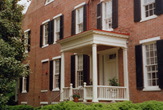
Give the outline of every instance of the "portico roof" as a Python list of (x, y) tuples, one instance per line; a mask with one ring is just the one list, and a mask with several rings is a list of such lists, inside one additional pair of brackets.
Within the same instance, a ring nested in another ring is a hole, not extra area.
[(93, 44), (109, 46), (116, 47), (121, 47), (126, 48), (127, 46), (127, 39), (129, 38), (129, 34), (123, 33), (119, 33), (110, 31), (106, 31), (94, 29), (90, 30), (65, 38), (56, 42), (61, 45), (61, 52), (67, 52), (65, 51), (74, 52), (74, 50), (80, 50), (84, 48), (85, 52), (87, 49), (88, 51), (90, 47), (91, 48), (92, 43)]

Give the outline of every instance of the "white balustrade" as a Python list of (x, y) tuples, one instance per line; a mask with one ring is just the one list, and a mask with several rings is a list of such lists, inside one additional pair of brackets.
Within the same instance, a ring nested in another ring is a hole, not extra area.
[(112, 86), (98, 86), (98, 99), (101, 100), (127, 100), (127, 96), (126, 91), (127, 88), (126, 87)]
[[(121, 101), (129, 99), (127, 97), (127, 89), (126, 87), (112, 86), (97, 86), (98, 91), (97, 96), (98, 100), (108, 100), (112, 101), (117, 100)], [(82, 101), (86, 102), (86, 100), (92, 100), (93, 96), (93, 87), (92, 85), (88, 86), (87, 87), (85, 82), (83, 87), (76, 88), (72, 88), (72, 84), (70, 84), (70, 87), (67, 87), (63, 88), (64, 92), (63, 93), (63, 99), (66, 100), (72, 100), (72, 95), (74, 94), (78, 94), (80, 95), (80, 99), (78, 100), (84, 100)]]

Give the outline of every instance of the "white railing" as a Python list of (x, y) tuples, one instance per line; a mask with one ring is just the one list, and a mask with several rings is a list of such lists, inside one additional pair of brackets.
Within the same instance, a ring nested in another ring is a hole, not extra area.
[[(128, 100), (127, 95), (127, 89), (126, 87), (112, 86), (97, 86), (98, 91), (97, 95), (98, 94), (97, 98), (99, 99), (97, 100), (111, 100), (109, 101), (116, 100), (122, 101), (124, 100)], [(72, 88), (72, 84), (70, 84), (70, 87), (67, 87), (63, 88), (63, 99), (66, 100), (73, 100), (72, 95), (74, 94), (78, 94), (80, 95), (80, 99), (78, 100), (83, 100), (85, 102), (87, 100), (91, 100), (93, 97), (93, 87), (92, 85), (88, 86), (87, 87), (85, 82), (83, 87), (76, 88)]]
[(66, 87), (64, 88), (63, 89), (63, 100), (70, 100), (70, 87)]
[(98, 86), (98, 99), (101, 100), (127, 100), (127, 93), (126, 95), (127, 91), (126, 93), (127, 88), (126, 87), (112, 86)]

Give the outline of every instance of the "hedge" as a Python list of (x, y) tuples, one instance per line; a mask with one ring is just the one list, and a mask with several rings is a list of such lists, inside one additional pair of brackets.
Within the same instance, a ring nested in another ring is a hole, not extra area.
[(141, 103), (133, 103), (129, 101), (120, 102), (114, 103), (110, 103), (106, 104), (102, 103), (93, 103), (89, 105), (88, 105), (81, 103), (77, 103), (70, 101), (66, 101), (68, 102), (62, 102), (58, 104), (51, 105), (47, 105), (42, 107), (35, 108), (27, 105), (9, 106), (5, 107), (5, 109), (0, 109), (1, 110), (163, 110), (163, 102), (155, 101), (149, 101)]

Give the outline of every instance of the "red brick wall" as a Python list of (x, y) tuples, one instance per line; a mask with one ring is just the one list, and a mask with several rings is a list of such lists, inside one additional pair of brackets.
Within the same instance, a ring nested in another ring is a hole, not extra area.
[[(39, 48), (40, 38), (40, 26), (42, 22), (48, 19), (51, 19), (58, 14), (61, 13), (64, 15), (64, 37), (67, 37), (71, 35), (71, 13), (74, 7), (79, 4), (83, 2), (88, 2), (88, 0), (55, 0), (47, 6), (44, 6), (45, 0), (33, 0), (29, 8), (27, 13), (24, 18), (22, 28), (23, 26), (23, 30), (31, 29), (31, 50), (29, 54), (29, 59), (31, 71), (30, 76), (30, 86), (29, 93), (25, 94), (19, 94), (19, 103), (22, 101), (28, 101), (28, 104), (38, 106), (40, 105), (40, 101), (45, 100), (40, 98), (46, 93), (41, 93), (41, 89), (42, 69), (42, 65), (41, 60), (47, 59), (51, 59), (56, 56), (60, 56), (60, 44), (54, 44), (44, 48)], [(124, 33), (130, 33), (130, 36), (128, 40), (128, 66), (129, 76), (130, 96), (130, 100), (136, 102), (140, 102), (148, 100), (163, 100), (162, 96), (163, 92), (146, 92), (136, 90), (136, 85), (135, 52), (135, 45), (139, 44), (139, 40), (159, 36), (163, 39), (163, 14), (155, 19), (150, 20), (143, 22), (139, 22), (135, 23), (134, 20), (133, 0), (119, 0), (118, 5), (119, 3), (118, 14), (118, 28), (113, 31)], [(92, 0), (88, 6), (88, 29), (96, 28), (96, 7), (100, 0)], [(65, 75), (66, 79), (65, 82), (65, 86), (69, 86), (70, 82), (70, 57), (71, 53), (66, 53), (65, 56), (66, 61), (65, 70)], [(53, 101), (55, 97), (57, 97), (55, 101), (59, 99), (58, 92), (50, 92), (48, 89), (47, 96), (47, 101), (49, 102)], [(119, 65), (121, 75), (123, 74), (122, 65)], [(119, 54), (119, 56), (122, 56), (122, 50)], [(120, 58), (119, 62), (123, 62)], [(124, 82), (122, 78), (120, 82)]]

